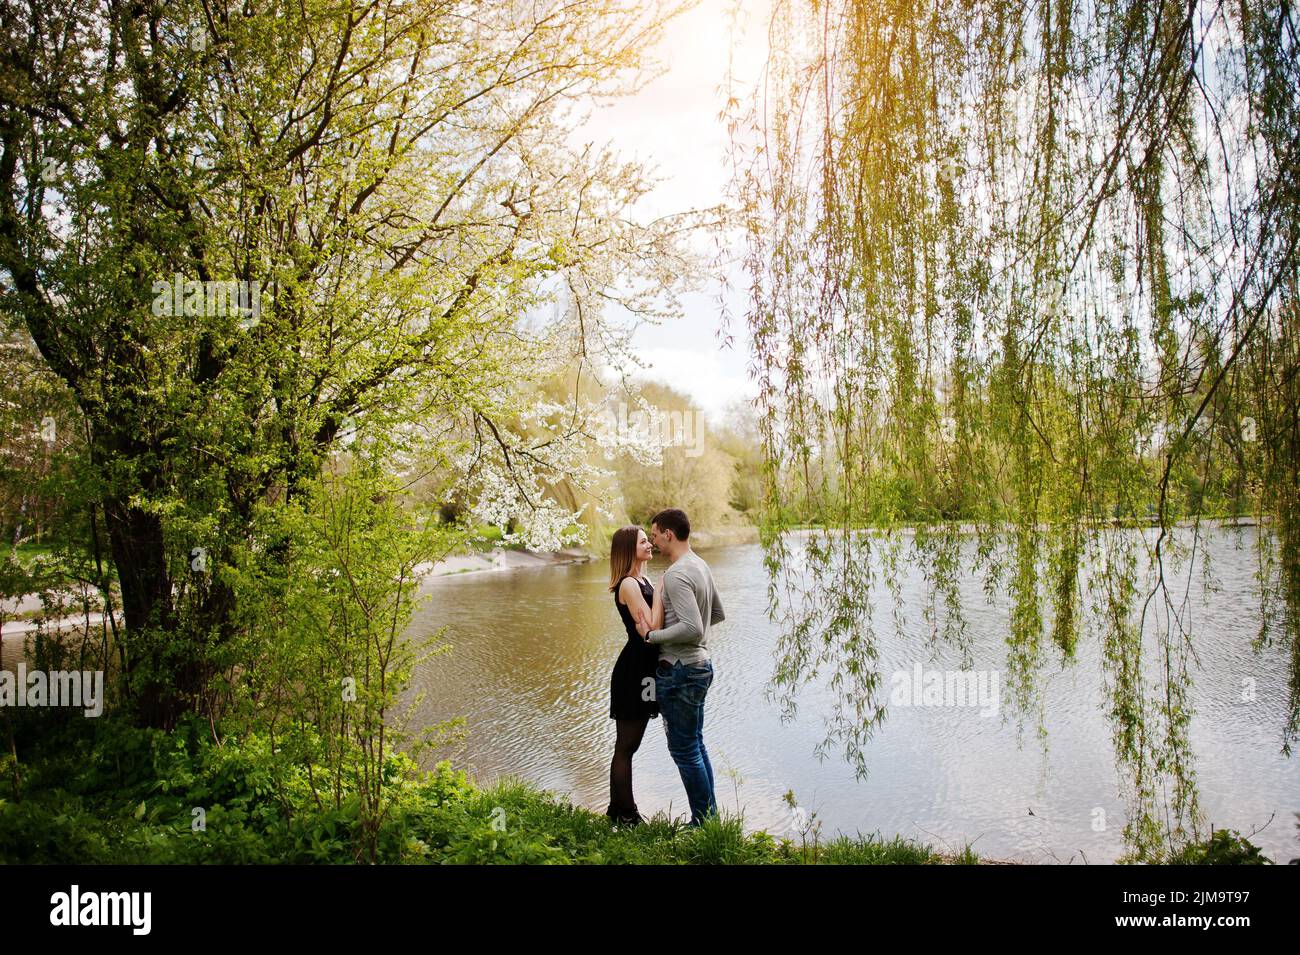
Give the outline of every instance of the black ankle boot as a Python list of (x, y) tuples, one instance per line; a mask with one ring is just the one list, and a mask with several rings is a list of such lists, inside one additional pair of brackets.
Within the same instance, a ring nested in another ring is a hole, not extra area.
[(605, 813), (615, 827), (630, 827), (640, 825), (645, 821), (634, 806), (630, 812), (621, 811), (617, 811), (611, 806)]

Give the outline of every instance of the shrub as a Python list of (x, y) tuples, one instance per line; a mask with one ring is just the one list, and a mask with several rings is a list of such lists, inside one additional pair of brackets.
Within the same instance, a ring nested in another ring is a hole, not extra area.
[(1235, 831), (1221, 829), (1214, 830), (1210, 840), (1204, 843), (1192, 843), (1183, 847), (1171, 857), (1170, 864), (1193, 865), (1263, 865), (1272, 864), (1270, 860), (1262, 854), (1261, 850)]

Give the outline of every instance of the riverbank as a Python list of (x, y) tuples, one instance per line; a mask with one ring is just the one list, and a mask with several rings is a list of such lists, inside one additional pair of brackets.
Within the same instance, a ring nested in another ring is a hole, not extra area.
[[(520, 549), (496, 547), (486, 551), (454, 554), (439, 561), (418, 565), (414, 571), (431, 579), (448, 576), (557, 567), (603, 559), (607, 556), (584, 548), (569, 548), (554, 552), (539, 552)], [(38, 594), (28, 594), (0, 599), (0, 640), (16, 644), (25, 636), (37, 630), (43, 619), (46, 630), (67, 630), (87, 627), (98, 628), (105, 618), (103, 613), (80, 614), (48, 619)], [(744, 525), (695, 532), (691, 543), (700, 550), (758, 542), (757, 528)], [(81, 600), (80, 595), (64, 592), (61, 597), (70, 603)], [(0, 652), (0, 658), (8, 659), (16, 650), (11, 646)], [(119, 627), (124, 625), (119, 612), (116, 623)]]
[[(317, 793), (302, 768), (258, 733), (211, 743), (208, 724), (195, 720), (171, 733), (132, 728), (108, 718), (75, 724), (28, 747), (19, 733), (17, 766), (7, 753), (0, 762), (4, 799), (0, 799), (0, 864), (345, 864), (361, 861), (362, 825), (356, 794), (345, 787), (337, 801), (327, 784)], [(604, 816), (520, 780), (505, 780), (483, 789), (445, 761), (426, 773), (416, 772), (410, 759), (399, 754), (386, 759), (384, 797), (387, 808), (374, 844), (381, 864), (974, 864), (980, 861), (969, 848), (957, 856), (943, 856), (929, 846), (895, 837), (779, 838), (763, 831), (745, 833), (742, 818), (726, 815), (694, 830), (660, 815), (635, 828), (614, 828)], [(317, 766), (315, 779), (329, 780), (329, 768)], [(203, 826), (195, 825), (196, 807), (202, 807)]]
[(471, 573), (495, 572), (565, 565), (585, 562), (595, 559), (595, 555), (580, 549), (573, 548), (555, 552), (537, 552), (525, 550), (495, 548), (487, 552), (455, 554), (437, 562), (418, 565), (414, 571), (419, 575), (437, 577)]
[[(514, 549), (495, 548), (485, 552), (456, 554), (437, 562), (416, 566), (416, 573), (433, 578), (463, 574), (493, 572), (560, 566), (591, 561), (597, 556), (581, 549), (572, 548), (556, 552), (537, 552)], [(103, 613), (78, 614), (49, 619), (37, 593), (0, 599), (0, 618), (4, 621), (0, 629), (0, 640), (16, 640), (37, 630), (43, 620), (46, 629), (65, 630), (90, 626), (97, 629), (105, 618)], [(69, 603), (81, 600), (80, 595), (69, 593), (57, 594)], [(116, 616), (117, 626), (123, 626), (120, 611)]]
[[(453, 575), (520, 570), (566, 565), (606, 559), (608, 554), (588, 548), (570, 548), (554, 552), (539, 552), (520, 549), (507, 549), (497, 547), (487, 551), (456, 554), (437, 562), (418, 566), (415, 571), (433, 578)], [(720, 547), (757, 543), (759, 539), (758, 529), (751, 525), (730, 525), (721, 527), (693, 532), (690, 539), (693, 546), (702, 551)]]
[[(17, 732), (17, 761), (7, 752), (0, 759), (0, 864), (350, 864), (361, 861), (365, 836), (357, 796), (345, 779), (337, 795), (329, 785), (330, 767), (315, 766), (317, 782), (267, 737), (257, 732), (212, 743), (208, 723), (191, 719), (169, 733), (130, 727), (107, 716), (100, 720), (77, 720), (38, 739)], [(481, 787), (446, 761), (422, 774), (404, 754), (385, 759), (384, 814), (373, 844), (379, 864), (890, 865), (1023, 865), (979, 857), (970, 845), (946, 851), (898, 836), (838, 835), (823, 841), (815, 832), (787, 837), (761, 830), (746, 832), (742, 817), (726, 813), (696, 829), (660, 814), (632, 828), (614, 828), (606, 817), (516, 778)], [(1204, 845), (1192, 845), (1168, 861), (1186, 864), (1265, 864), (1257, 849), (1236, 834), (1220, 830)]]

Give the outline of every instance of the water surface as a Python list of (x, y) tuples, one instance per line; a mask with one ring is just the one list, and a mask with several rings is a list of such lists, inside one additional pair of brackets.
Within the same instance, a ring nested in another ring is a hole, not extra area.
[[(716, 676), (707, 700), (705, 731), (721, 807), (744, 812), (747, 827), (791, 834), (792, 815), (781, 797), (789, 789), (823, 832), (900, 834), (953, 850), (971, 842), (984, 857), (1052, 862), (1111, 862), (1123, 853), (1124, 809), (1105, 711), (1096, 638), (1081, 639), (1075, 663), (1063, 663), (1049, 644), (1040, 676), (1046, 751), (1031, 719), (1021, 730), (1007, 699), (1005, 602), (986, 603), (979, 579), (964, 581), (973, 669), (1000, 672), (1003, 705), (990, 717), (978, 706), (893, 706), (866, 751), (870, 776), (860, 781), (842, 757), (815, 758), (833, 700), (823, 681), (801, 692), (796, 719), (786, 723), (763, 692), (773, 672), (777, 628), (766, 616), (766, 576), (757, 544), (700, 551), (712, 568), (728, 618), (709, 638)], [(598, 812), (605, 809), (615, 724), (608, 718), (610, 670), (625, 638), (607, 584), (605, 562), (432, 579), (410, 632), (423, 635), (445, 625), (453, 650), (420, 666), (414, 684), (426, 697), (413, 714), (416, 726), (459, 715), (467, 719), (468, 741), (450, 756), (484, 784), (505, 775), (522, 776)], [(1194, 669), (1192, 738), (1203, 810), (1211, 824), (1247, 833), (1276, 862), (1300, 856), (1295, 813), (1300, 810), (1300, 762), (1279, 753), (1286, 708), (1287, 651), (1280, 646), (1253, 653), (1259, 618), (1250, 530), (1213, 531), (1207, 547), (1222, 591), (1190, 603), (1199, 668)], [(948, 647), (931, 656), (929, 626), (921, 620), (922, 583), (914, 572), (900, 582), (911, 608), (904, 631), (896, 632), (885, 608), (874, 614), (887, 686), (894, 671), (961, 669), (961, 655)], [(641, 812), (689, 815), (679, 776), (666, 750), (661, 720), (652, 720), (634, 764), (635, 793)], [(657, 558), (649, 571), (656, 582), (666, 563)], [(1246, 680), (1253, 681), (1254, 701), (1242, 700)]]

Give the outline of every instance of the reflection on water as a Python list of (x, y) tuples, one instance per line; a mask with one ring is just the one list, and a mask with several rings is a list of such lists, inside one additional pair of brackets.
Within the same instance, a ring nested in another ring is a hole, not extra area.
[[(757, 544), (705, 551), (728, 616), (710, 635), (716, 677), (706, 703), (705, 735), (723, 809), (743, 809), (748, 827), (790, 834), (791, 813), (780, 797), (793, 788), (801, 806), (823, 823), (822, 833), (897, 833), (944, 847), (973, 842), (981, 856), (1036, 861), (1112, 861), (1123, 853), (1124, 812), (1104, 708), (1096, 639), (1080, 640), (1076, 663), (1062, 666), (1052, 656), (1040, 676), (1048, 749), (1037, 743), (1032, 716), (1021, 732), (1006, 700), (1006, 606), (986, 604), (978, 579), (964, 585), (973, 669), (1001, 671), (1003, 704), (993, 716), (983, 706), (893, 706), (866, 752), (870, 777), (858, 782), (846, 761), (814, 757), (833, 698), (820, 683), (801, 691), (796, 719), (782, 725), (777, 706), (764, 697), (778, 631), (766, 616), (766, 576)], [(462, 715), (471, 735), (452, 758), (484, 783), (505, 775), (520, 775), (598, 812), (606, 808), (615, 724), (608, 717), (610, 671), (625, 637), (610, 595), (605, 563), (437, 578), (411, 629), (423, 635), (445, 625), (453, 650), (422, 665), (414, 683), (426, 696), (414, 715), (415, 727)], [(1251, 839), (1277, 862), (1300, 856), (1294, 812), (1300, 811), (1300, 762), (1280, 755), (1280, 733), (1286, 717), (1286, 649), (1277, 646), (1257, 655), (1249, 648), (1260, 621), (1248, 532), (1220, 531), (1209, 543), (1222, 590), (1205, 602), (1193, 601), (1194, 641), (1201, 668), (1193, 671), (1191, 736), (1205, 819), (1245, 834), (1269, 824)], [(654, 720), (634, 764), (635, 796), (643, 813), (689, 814), (678, 774), (666, 751), (660, 720)], [(887, 612), (875, 614), (887, 695), (895, 671), (962, 669), (960, 654), (944, 647), (930, 657), (919, 613), (909, 614), (909, 632), (893, 633)], [(912, 577), (902, 583), (911, 607), (920, 607), (921, 581)], [(1242, 701), (1245, 680), (1253, 681), (1255, 701)], [(658, 559), (649, 569), (655, 582), (666, 564)]]

